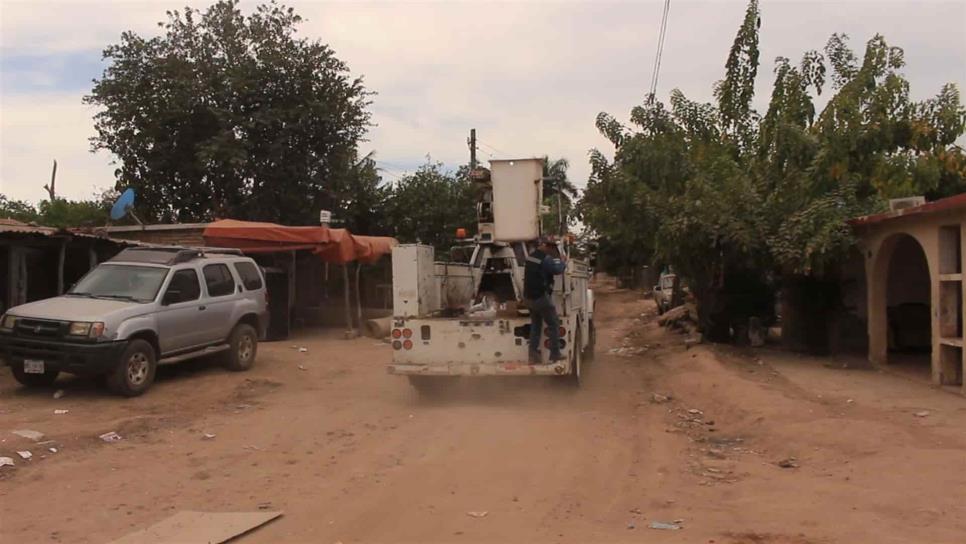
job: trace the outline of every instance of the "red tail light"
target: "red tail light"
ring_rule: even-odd
[[[412,337],[413,333],[412,329],[407,328],[402,330],[402,336],[407,339]]]
[[[403,343],[403,347],[407,350],[411,350],[413,347],[413,343],[412,341],[407,339]]]
[[[402,335],[402,331],[398,329],[393,329],[391,333],[392,337],[396,339],[400,338]]]

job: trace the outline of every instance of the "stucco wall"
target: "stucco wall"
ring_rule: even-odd
[[[962,368],[966,367],[966,356],[961,348],[962,338],[946,338],[939,336],[940,307],[951,308],[955,312],[957,302],[960,315],[966,312],[966,289],[962,289],[962,271],[966,270],[966,266],[963,262],[966,250],[966,214],[962,210],[948,210],[905,217],[898,217],[862,227],[858,233],[861,240],[860,246],[865,256],[868,297],[868,314],[869,358],[874,364],[888,364],[887,325],[887,290],[891,281],[889,277],[890,264],[894,256],[904,259],[901,241],[903,233],[913,237],[922,248],[929,270],[929,293],[932,346],[931,369],[933,381],[937,383],[949,383],[957,377],[950,374],[950,353],[954,353],[959,360],[958,376],[962,376]],[[959,251],[955,258],[959,260],[959,274],[940,274],[940,227],[958,227],[959,237]],[[959,282],[958,300],[951,303],[948,297],[949,289],[941,289],[941,282]],[[901,274],[903,269],[911,265],[900,261],[897,265],[897,273]],[[941,292],[947,294],[944,306],[940,304]],[[909,290],[919,288],[910,286],[902,292],[910,295],[915,294]],[[944,255],[947,269],[950,265],[949,252]],[[944,238],[948,245],[950,231],[946,231]],[[944,371],[941,356],[946,364]],[[940,349],[944,344],[948,349]]]

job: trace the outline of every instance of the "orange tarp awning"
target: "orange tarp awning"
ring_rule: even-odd
[[[213,222],[206,227],[203,236],[207,246],[237,248],[249,253],[261,253],[300,250],[311,250],[325,261],[339,263],[358,261],[369,263],[375,262],[382,256],[390,253],[392,247],[398,244],[395,238],[354,235],[345,229],[334,229],[323,226],[285,226],[272,223],[250,222],[227,219]]]

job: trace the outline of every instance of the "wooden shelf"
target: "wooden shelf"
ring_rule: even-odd
[[[955,273],[953,274],[940,274],[940,281],[949,281],[954,282],[959,281],[960,283],[963,279],[963,273]]]

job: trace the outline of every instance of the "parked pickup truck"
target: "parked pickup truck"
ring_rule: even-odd
[[[89,272],[64,295],[11,308],[0,319],[0,354],[11,367],[15,380],[28,387],[51,385],[61,372],[104,377],[109,389],[123,396],[138,396],[147,390],[154,381],[157,366],[220,352],[228,369],[238,371],[250,369],[255,361],[258,339],[263,338],[268,322],[267,296],[263,274],[254,261],[235,250],[164,248],[129,248]]]

